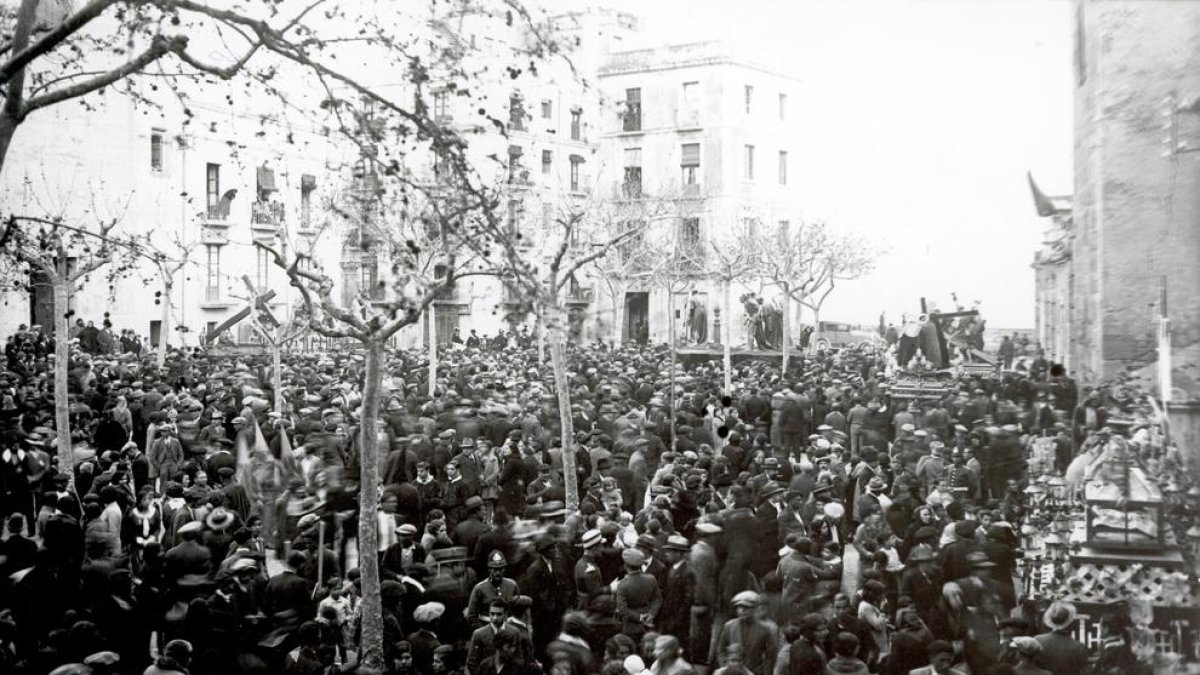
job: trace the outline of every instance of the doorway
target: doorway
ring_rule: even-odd
[[[649,340],[649,328],[648,324],[649,312],[649,292],[626,292],[625,297],[625,310],[624,314],[625,320],[622,334],[623,342],[634,342],[645,345]]]
[[[44,334],[53,335],[56,325],[54,307],[54,289],[49,276],[39,270],[30,272],[30,325],[39,327]],[[68,320],[68,323],[73,323],[73,318]]]

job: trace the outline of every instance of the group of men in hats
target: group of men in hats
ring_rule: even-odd
[[[974,671],[1016,672],[1031,646],[1008,649],[996,622],[1021,611],[1012,582],[1021,514],[1024,421],[1054,425],[1063,415],[1022,416],[1048,383],[968,382],[942,400],[911,405],[888,398],[881,354],[852,349],[801,358],[788,374],[763,361],[737,366],[734,392],[720,392],[722,373],[715,362],[664,371],[665,348],[634,345],[613,349],[574,345],[568,377],[576,442],[563,449],[557,398],[534,349],[478,345],[450,350],[442,357],[432,398],[420,354],[390,353],[381,417],[374,430],[362,428],[363,362],[358,354],[299,352],[285,355],[279,393],[266,360],[173,349],[160,369],[149,356],[98,365],[79,351],[72,355],[77,459],[70,468],[56,465],[48,363],[15,348],[3,376],[3,503],[10,518],[3,565],[0,671],[38,674],[92,658],[94,641],[64,639],[74,634],[113,639],[114,673],[353,672],[357,667],[362,561],[373,555],[382,580],[386,661],[390,671],[423,675],[554,672],[562,675],[809,672],[947,672],[957,663]],[[1074,616],[1058,611],[1027,619],[1020,633],[1042,644],[1032,661],[1054,674],[1080,672],[1066,629]],[[377,514],[356,512],[361,438],[377,433],[382,490]],[[355,537],[362,517],[377,524],[378,550],[362,551]],[[566,508],[568,482],[578,486],[579,506]],[[575,474],[565,473],[564,453],[575,458]]]

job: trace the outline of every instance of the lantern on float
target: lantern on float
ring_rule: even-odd
[[[1043,539],[1047,557],[1050,561],[1057,562],[1065,561],[1067,548],[1063,538],[1053,531]]]

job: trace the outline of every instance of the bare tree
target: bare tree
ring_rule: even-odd
[[[500,268],[499,274],[512,291],[521,309],[534,313],[545,328],[558,404],[566,505],[568,509],[577,508],[579,501],[578,471],[575,464],[574,439],[566,349],[568,313],[566,301],[577,275],[625,244],[639,237],[645,226],[645,221],[633,221],[613,232],[604,205],[592,202],[573,202],[560,208],[548,232],[544,232],[540,242],[532,242],[514,234],[504,222],[492,221],[487,241],[497,243],[499,251],[493,262]]]
[[[860,236],[852,233],[844,233],[833,237],[828,243],[826,254],[809,260],[811,267],[808,277],[815,280],[807,296],[799,300],[800,304],[812,310],[814,330],[820,325],[820,311],[826,300],[834,290],[838,282],[857,279],[873,270],[880,253]]]
[[[129,266],[139,249],[131,239],[119,239],[113,232],[121,219],[115,217],[99,221],[94,229],[67,224],[63,219],[12,215],[8,218],[0,238],[0,253],[4,263],[6,280],[28,279],[33,275],[40,275],[53,289],[55,325],[51,328],[55,337],[54,389],[56,443],[59,469],[73,486],[73,458],[69,408],[68,375],[70,360],[69,324],[73,312],[70,308],[72,294],[78,286],[106,265]]]
[[[800,222],[793,226],[787,221],[782,221],[762,236],[757,238],[755,262],[762,272],[767,283],[778,288],[783,294],[783,329],[782,362],[783,373],[787,372],[792,342],[792,326],[791,309],[793,301],[817,311],[834,288],[836,281],[855,278],[871,268],[877,255],[861,238],[852,234],[834,232],[823,222]]]
[[[723,353],[724,392],[728,395],[732,395],[732,361],[733,325],[731,309],[731,291],[734,283],[752,278],[755,267],[755,256],[754,243],[745,238],[737,237],[733,242],[721,243],[710,239],[711,253],[705,260],[707,277],[718,279],[721,283],[722,301],[722,312],[724,316],[722,341]]]

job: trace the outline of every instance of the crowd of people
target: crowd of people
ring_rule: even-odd
[[[569,357],[574,444],[564,451],[551,371],[528,340],[467,340],[442,354],[433,397],[419,353],[391,353],[378,426],[380,511],[358,513],[364,357],[352,351],[286,353],[279,410],[268,357],[210,355],[199,348],[171,350],[162,369],[138,349],[95,349],[74,334],[69,367],[72,466],[59,462],[53,404],[53,341],[35,330],[9,337],[0,385],[0,511],[7,517],[0,552],[0,673],[179,674],[369,672],[359,664],[361,557],[378,556],[387,672],[425,675],[753,673],[1067,675],[1132,669],[1132,653],[1118,641],[1098,655],[1075,639],[1076,611],[1070,604],[1024,598],[1016,578],[1029,439],[1054,437],[1058,470],[1067,471],[1081,444],[1106,434],[1107,390],[1078,390],[1060,367],[961,380],[939,400],[894,400],[887,391],[887,354],[859,348],[800,356],[786,374],[774,362],[750,361],[735,367],[733,392],[721,392],[722,372],[715,360],[671,373],[666,346],[574,346]],[[361,551],[356,540],[360,517],[377,522],[378,550]],[[578,505],[568,509],[567,481],[578,485]],[[1111,620],[1105,636],[1120,637],[1121,622]]]

